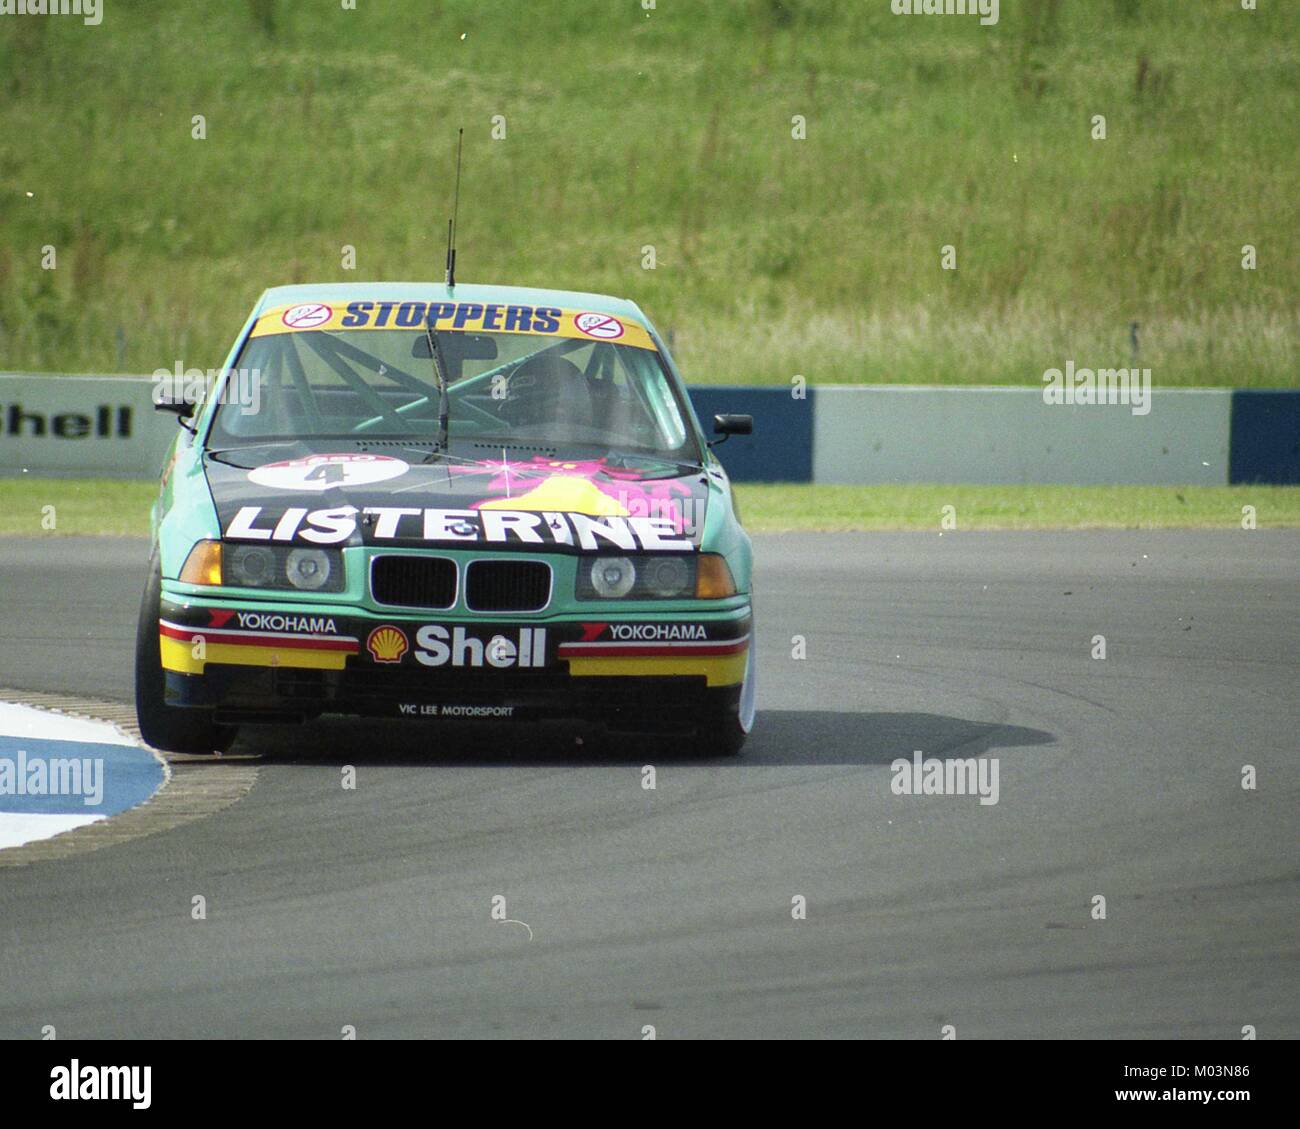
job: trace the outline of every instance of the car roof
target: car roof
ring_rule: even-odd
[[[402,300],[441,301],[552,306],[569,309],[579,308],[631,318],[648,325],[647,320],[636,304],[630,300],[586,292],[461,283],[449,288],[442,283],[420,282],[348,282],[292,285],[268,288],[261,297],[254,314],[259,314],[269,308],[298,303]]]

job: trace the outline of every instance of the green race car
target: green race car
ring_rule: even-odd
[[[162,402],[181,417],[152,516],[153,551],[137,636],[136,699],[141,734],[154,747],[182,753],[228,748],[240,724],[304,720],[333,713],[404,717],[426,722],[508,725],[555,719],[616,733],[659,734],[706,752],[736,753],[755,720],[750,540],[738,521],[728,478],[703,435],[675,367],[656,331],[634,303],[596,295],[505,287],[386,284],[291,286],[265,292],[201,403]],[[750,416],[716,416],[715,434],[749,433]]]

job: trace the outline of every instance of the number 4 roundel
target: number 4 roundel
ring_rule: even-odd
[[[266,464],[251,471],[248,476],[250,482],[270,488],[285,490],[322,491],[333,488],[345,488],[366,485],[399,477],[409,471],[409,464],[400,459],[379,455],[341,453],[316,455]]]

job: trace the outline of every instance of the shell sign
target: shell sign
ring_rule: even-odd
[[[375,661],[381,663],[399,663],[409,648],[408,638],[403,631],[391,625],[385,625],[376,628],[371,632],[367,640],[367,648]]]

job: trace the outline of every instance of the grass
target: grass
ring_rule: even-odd
[[[1257,527],[1300,527],[1300,487],[1012,486],[929,485],[895,486],[774,485],[746,484],[735,487],[743,519],[750,532],[878,530],[943,530],[944,506],[954,506],[957,529],[1215,528],[1242,529],[1242,506],[1255,506]],[[0,535],[44,536],[77,535],[148,535],[148,512],[158,489],[152,483],[116,480],[30,478],[0,478]]]
[[[0,19],[0,364],[13,370],[150,372],[175,365],[215,368],[262,288],[282,282],[440,277],[454,128],[466,127],[460,250],[462,279],[599,290],[634,297],[671,338],[690,382],[773,382],[1037,383],[1046,367],[1127,364],[1132,322],[1156,386],[1296,386],[1294,156],[1300,136],[1300,7],[1266,2],[1250,13],[1231,0],[1004,0],[996,27],[957,17],[893,17],[885,0],[717,0],[644,9],[634,0],[389,0],[345,10],[336,0],[112,1],[97,28],[71,18]],[[1107,140],[1090,139],[1092,115],[1107,116]],[[957,270],[940,270],[940,247],[957,248]],[[1241,269],[1243,245],[1257,247],[1258,270]],[[193,115],[205,115],[207,139],[191,138]],[[356,248],[356,271],[342,269],[343,246]],[[56,249],[56,270],[40,268],[45,246]],[[792,138],[793,116],[806,119],[806,139]]]
[[[750,532],[878,530],[944,530],[945,507],[952,506],[956,530],[1027,529],[1160,528],[1242,529],[1243,506],[1254,506],[1257,527],[1300,527],[1300,487],[1244,486],[1222,487],[1011,485],[931,485],[871,486],[746,484],[735,487],[742,516]]]
[[[0,535],[23,536],[102,535],[127,536],[148,536],[150,508],[158,493],[158,485],[152,482],[118,480],[21,477],[0,478]]]

